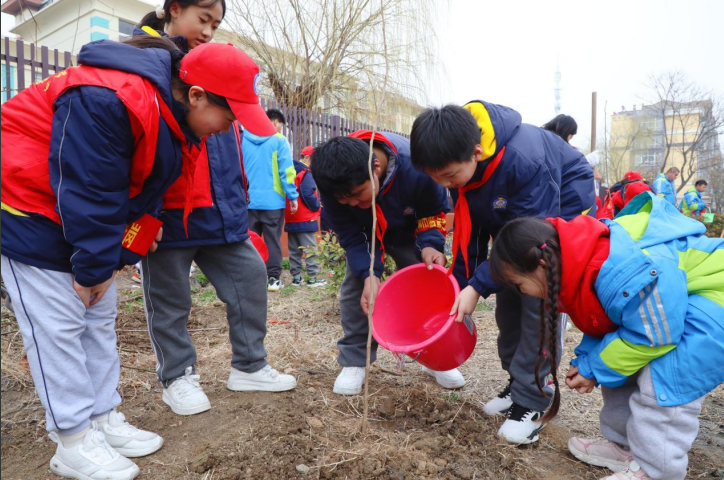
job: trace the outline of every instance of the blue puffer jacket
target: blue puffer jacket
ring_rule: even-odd
[[[619,329],[600,338],[585,336],[576,350],[577,358],[572,362],[584,377],[596,379],[601,385],[612,388],[622,386],[629,377],[649,363],[658,404],[662,406],[681,405],[697,399],[724,382],[724,239],[706,238],[704,224],[681,215],[669,202],[648,192],[635,197],[614,220],[603,220],[610,227],[610,254],[600,271],[594,287],[597,296],[610,319]]]
[[[206,137],[206,148],[208,155],[211,189],[212,207],[194,208],[188,218],[188,238],[186,238],[183,222],[183,209],[164,209],[159,217],[164,223],[163,239],[158,249],[234,243],[248,239],[248,217],[246,193],[243,183],[237,136],[233,131]]]
[[[120,246],[125,227],[145,214],[156,212],[162,195],[181,174],[181,147],[161,119],[153,168],[140,193],[129,200],[130,164],[135,144],[127,109],[114,91],[102,87],[82,86],[67,91],[56,100],[49,155],[49,179],[61,205],[63,227],[40,215],[20,216],[2,210],[2,254],[35,267],[64,272],[73,272],[77,281],[83,286],[93,286],[110,278],[112,271],[137,262],[141,257]],[[156,49],[140,49],[111,41],[101,41],[84,45],[77,58],[80,64],[129,72],[145,77],[155,85],[190,140],[199,142],[185,127],[185,107],[173,99],[171,91],[171,60],[168,52]]]
[[[393,170],[387,174],[376,200],[382,211],[387,222],[387,229],[383,239],[385,245],[402,245],[414,243],[420,251],[426,247],[432,247],[441,252],[444,252],[444,237],[440,230],[433,228],[418,231],[419,222],[449,211],[446,190],[433,181],[429,176],[414,169],[410,160],[409,140],[392,133],[381,132],[395,147],[397,155],[389,147],[381,142],[374,142],[386,150]],[[339,236],[341,246],[345,249],[348,263],[360,280],[369,277],[370,253],[372,233],[372,209],[364,209],[341,204],[334,198],[322,194],[323,214],[330,223],[333,231]],[[376,241],[375,265],[374,270],[376,275],[381,278],[384,267],[382,263],[380,245]]]
[[[466,194],[469,205],[472,233],[468,248],[469,271],[476,271],[470,279],[466,278],[466,271],[462,254],[458,255],[453,272],[461,287],[472,286],[485,297],[499,289],[490,274],[487,258],[489,236],[495,236],[501,227],[514,218],[527,216],[572,218],[583,213],[595,214],[595,194],[590,187],[593,181],[593,170],[583,155],[555,134],[534,126],[521,123],[521,117],[518,112],[507,107],[474,100],[464,107],[474,116],[481,128],[481,144],[487,159],[479,163],[470,184],[480,180],[493,157],[505,147],[505,151],[497,168],[485,185]],[[451,192],[453,200],[457,200],[458,191],[454,188]]]
[[[285,208],[287,196],[290,200],[297,200],[299,195],[296,188],[295,181],[296,172],[293,165],[289,143],[283,135],[279,134],[267,137],[259,137],[245,130],[242,147],[245,169],[248,177],[250,202],[249,209],[258,210],[279,210]]]

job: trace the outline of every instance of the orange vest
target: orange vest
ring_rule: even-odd
[[[295,183],[297,190],[300,194],[297,211],[293,215],[291,212],[290,203],[288,199],[286,200],[285,215],[285,223],[299,223],[311,221],[320,219],[321,213],[321,208],[315,212],[311,211],[306,205],[302,199],[301,196],[300,186],[303,179],[306,174],[310,173],[308,169],[304,169],[295,176]],[[319,198],[318,192],[315,189],[315,195]]]
[[[4,104],[2,108],[2,202],[21,211],[40,214],[59,224],[61,219],[55,210],[56,197],[50,185],[48,160],[55,100],[68,89],[80,86],[97,86],[114,90],[127,108],[136,146],[131,162],[129,199],[141,193],[144,181],[152,171],[155,156],[160,120],[161,116],[183,147],[183,173],[188,177],[193,174],[195,157],[187,148],[187,141],[174,117],[153,84],[141,76],[121,71],[85,66],[69,68],[33,85]]]

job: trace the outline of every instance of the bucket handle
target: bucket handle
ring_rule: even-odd
[[[416,356],[411,360],[405,360],[403,356],[403,354],[394,352],[392,352],[396,360],[396,367],[398,371],[402,371],[403,368],[405,364],[411,364],[415,363],[418,359],[422,352],[418,352]]]

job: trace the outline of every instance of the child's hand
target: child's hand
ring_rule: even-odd
[[[298,201],[296,200],[290,200],[290,210],[292,214],[296,213],[298,209]]]
[[[445,255],[441,252],[432,247],[426,247],[422,249],[421,254],[423,262],[427,265],[428,270],[432,270],[433,264],[437,264],[443,267],[445,267],[447,263],[447,259]]]
[[[577,368],[573,367],[569,368],[570,373],[572,368],[576,370],[575,375],[569,377],[567,373],[566,384],[570,389],[575,389],[579,393],[584,394],[592,392],[596,384],[596,379],[589,379],[584,377],[577,373]]]
[[[361,299],[360,304],[365,315],[367,315],[369,311],[369,306],[372,289],[377,293],[379,289],[380,283],[380,279],[375,276],[370,276],[365,279],[364,283],[364,287]]]
[[[472,286],[468,286],[460,292],[453,305],[450,315],[457,315],[456,322],[460,322],[463,321],[465,315],[471,315],[475,310],[480,295]]]
[[[102,283],[91,287],[85,287],[81,285],[74,280],[73,287],[76,292],[87,309],[96,304],[101,300],[112,283],[117,272],[115,269],[112,275],[109,279]]]
[[[156,251],[158,247],[158,243],[162,240],[163,231],[163,227],[160,227],[158,232],[154,240],[151,245],[150,249],[150,252],[154,252]]]

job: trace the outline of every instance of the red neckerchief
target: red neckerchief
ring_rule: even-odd
[[[169,108],[161,98],[158,102],[160,113],[162,118],[171,130],[175,138],[181,143],[182,157],[182,174],[186,180],[186,194],[183,217],[184,229],[188,238],[188,230],[187,219],[192,209],[194,193],[194,184],[193,180],[197,157],[201,151],[197,147],[195,152],[190,151],[195,146],[190,144]],[[160,98],[159,93],[156,98]]]
[[[380,244],[381,254],[381,260],[384,264],[384,247],[383,238],[387,228],[388,224],[381,207],[379,202],[375,202],[375,206],[377,221],[376,236]],[[384,189],[379,199],[382,200],[382,197],[388,192],[392,185],[394,181],[394,176],[388,184]]]
[[[487,166],[481,180],[477,182],[458,188],[458,198],[455,206],[454,213],[453,252],[453,260],[448,272],[448,276],[452,273],[457,257],[458,250],[462,247],[462,253],[465,265],[466,277],[469,278],[468,253],[468,249],[471,233],[471,220],[468,202],[465,195],[468,191],[476,189],[485,184],[490,178],[497,168],[504,154],[505,146],[500,151]]]

